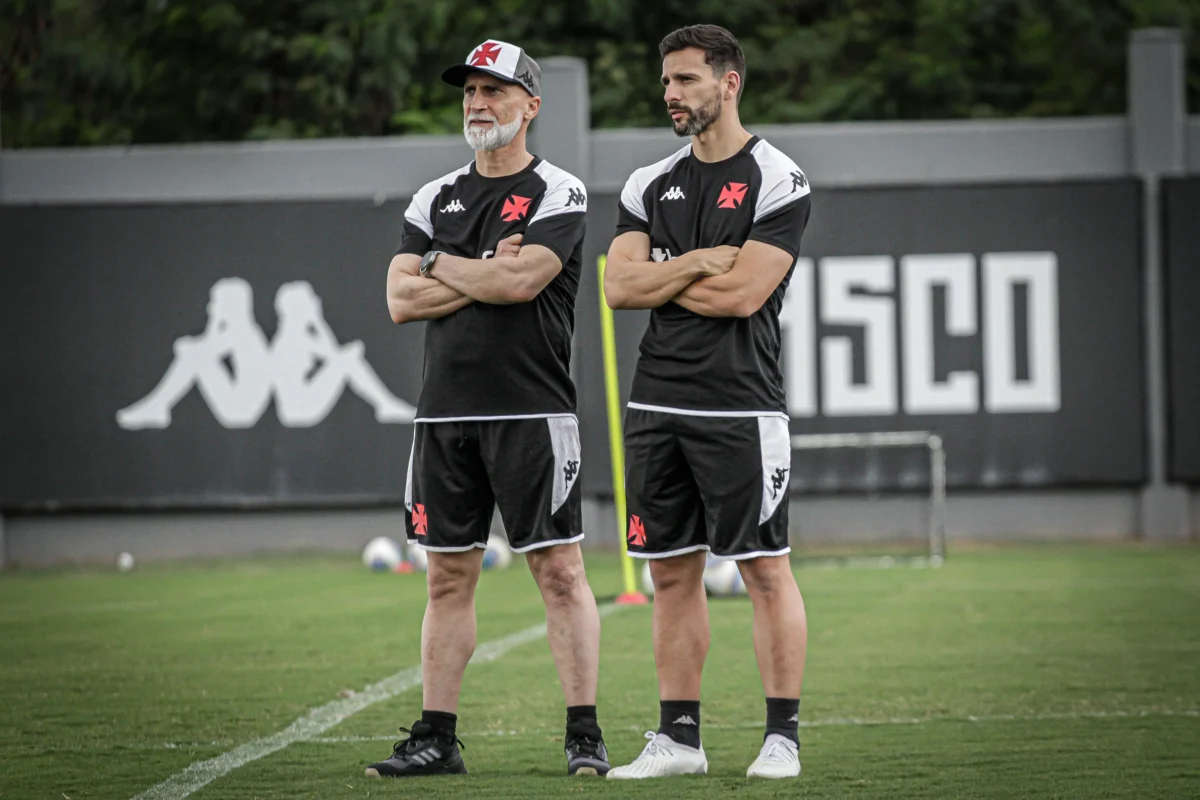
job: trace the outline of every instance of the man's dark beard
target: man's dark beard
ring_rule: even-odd
[[[711,101],[693,110],[689,109],[683,109],[688,111],[688,115],[682,129],[677,122],[673,128],[678,137],[690,137],[698,135],[704,132],[721,117],[721,109],[720,94],[716,94]]]

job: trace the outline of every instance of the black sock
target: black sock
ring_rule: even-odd
[[[456,730],[457,714],[439,711],[423,710],[421,721],[429,725],[437,738],[453,741],[456,736]]]
[[[603,736],[597,720],[596,705],[591,705],[567,706],[567,737],[585,736],[594,740],[599,741]]]
[[[773,733],[787,737],[799,746],[798,729],[798,721],[799,699],[775,698],[766,698],[767,713],[766,730],[764,737]]]
[[[700,734],[700,701],[660,701],[660,727],[659,732],[668,735],[671,739],[680,744],[699,749],[701,743]]]

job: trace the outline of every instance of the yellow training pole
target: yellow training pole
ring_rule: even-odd
[[[613,487],[623,572],[624,591],[617,599],[617,604],[645,604],[649,601],[638,588],[633,561],[628,555],[626,535],[627,516],[624,477],[624,453],[613,315],[607,303],[604,290],[604,279],[607,256],[601,255],[598,260],[598,272],[602,345],[605,381],[605,389],[611,454]]]

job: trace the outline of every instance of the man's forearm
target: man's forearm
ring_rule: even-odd
[[[672,299],[677,304],[697,314],[712,317],[746,317],[758,309],[749,309],[749,298],[742,281],[731,273],[726,273],[722,275],[707,277],[690,283]]]
[[[393,280],[388,292],[388,306],[393,320],[398,324],[444,317],[470,304],[473,299],[435,279],[411,275],[404,275]]]
[[[691,283],[704,275],[704,271],[690,253],[673,260],[661,262],[608,261],[605,272],[605,296],[610,307],[616,309],[637,309],[658,308],[673,299]]]
[[[429,275],[447,286],[477,301],[492,304],[509,304],[527,302],[533,299],[544,286],[544,282],[539,280],[539,268],[520,256],[503,256],[486,259],[469,259],[446,255],[439,255]]]

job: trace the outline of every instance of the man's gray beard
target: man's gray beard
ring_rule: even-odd
[[[677,126],[673,128],[678,137],[690,137],[698,135],[705,131],[720,119],[722,108],[719,94],[710,102],[696,109],[694,113],[689,113],[687,121],[682,129]]]
[[[464,123],[464,136],[469,146],[475,151],[494,151],[510,144],[520,131],[522,120],[519,116],[508,124],[500,124],[493,119],[493,125],[483,130],[473,129],[469,121]]]

